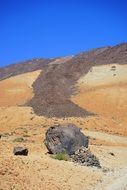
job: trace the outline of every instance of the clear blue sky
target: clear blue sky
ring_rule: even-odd
[[[127,42],[127,1],[125,0],[83,0],[15,0],[0,0],[0,66],[12,63],[37,57],[53,57],[69,55],[75,54],[81,51],[97,47],[109,45],[114,45],[123,42]]]

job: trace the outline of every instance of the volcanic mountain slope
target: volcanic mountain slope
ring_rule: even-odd
[[[27,60],[29,61],[19,63],[17,64],[13,64],[3,68],[0,68],[0,80],[3,80],[10,77],[25,73],[35,71],[41,69],[52,60],[55,60],[53,59],[33,59],[31,60]]]
[[[32,61],[29,61],[23,64],[12,65],[8,67],[4,68],[0,70],[0,76],[1,80],[8,77],[37,70],[43,70],[37,79],[33,84],[34,97],[30,101],[25,104],[29,106],[32,106],[35,112],[39,115],[44,115],[50,117],[67,117],[72,116],[79,117],[91,115],[93,111],[91,109],[90,112],[86,111],[84,105],[83,107],[76,102],[71,100],[71,96],[75,94],[78,90],[75,85],[79,79],[88,73],[88,72],[92,70],[92,67],[106,65],[110,64],[109,68],[111,74],[109,76],[107,71],[107,76],[111,84],[115,80],[115,84],[119,84],[120,82],[124,83],[124,78],[120,81],[114,78],[121,78],[122,73],[122,67],[125,74],[126,67],[125,67],[127,60],[127,44],[123,44],[112,47],[100,48],[92,50],[88,52],[82,53],[78,55],[73,57],[69,57],[62,59],[36,59]],[[94,79],[96,76],[91,72],[90,76]],[[108,66],[102,68],[102,72],[106,72],[104,70],[108,68]],[[118,64],[123,66],[118,66],[116,70],[110,67],[116,67]],[[107,79],[104,78],[105,86]],[[120,68],[120,73],[118,72]],[[94,110],[95,114],[97,112]]]
[[[23,104],[33,97],[34,93],[33,95],[32,85],[33,83],[39,75],[41,71],[41,70],[31,72],[22,74],[12,77],[9,78],[0,82],[0,90],[1,88],[0,95],[0,105],[3,106],[10,106],[21,105]]]
[[[60,58],[48,59],[36,59],[17,64],[11,65],[0,69],[0,135],[2,136],[0,140],[0,189],[8,190],[9,189],[30,189],[37,190],[46,189],[67,190],[71,189],[88,190],[108,190],[125,189],[127,185],[125,181],[127,170],[127,148],[127,97],[127,44],[125,43],[112,47],[98,48],[78,55]],[[98,170],[90,168],[78,166],[68,162],[61,162],[52,159],[49,155],[45,154],[46,150],[42,142],[46,131],[51,125],[61,123],[73,123],[82,129],[84,133],[90,137],[90,148],[99,159],[103,169]],[[29,154],[27,158],[16,157],[12,155],[12,150],[15,145],[21,146],[25,146],[29,148]],[[17,142],[19,138],[23,138],[23,142]],[[117,187],[113,184],[115,180]]]
[[[40,74],[39,78],[37,79],[33,85],[35,95],[31,101],[27,104],[33,107],[35,112],[40,115],[44,115],[50,117],[63,117],[72,116],[79,117],[91,115],[91,114],[86,111],[84,106],[82,110],[81,108],[82,106],[77,104],[72,101],[71,100],[71,96],[75,94],[75,92],[76,94],[78,89],[76,89],[75,85],[80,78],[89,72],[92,67],[94,66],[114,64],[126,64],[127,56],[127,44],[124,44],[113,47],[96,49],[89,52],[83,53],[72,58],[68,61],[63,64],[53,65],[47,66],[45,69],[44,73]],[[111,77],[111,81],[114,80]],[[125,68],[124,66],[123,71]]]
[[[0,69],[0,88],[2,89],[0,92],[0,106],[14,106],[18,105],[23,106],[28,106],[32,107],[35,113],[40,116],[63,118],[64,117],[69,117],[84,118],[89,116],[94,118],[98,116],[102,118],[106,119],[110,120],[110,125],[113,126],[114,121],[118,123],[114,130],[112,126],[113,133],[116,131],[123,134],[126,134],[126,129],[125,125],[127,121],[127,101],[126,97],[127,93],[127,55],[127,44],[125,43],[112,47],[98,48],[90,51],[79,54],[79,55],[61,58],[49,59],[35,59],[24,63],[11,65]],[[103,127],[103,131],[108,131],[107,127]]]
[[[0,88],[2,89],[0,92],[0,106],[11,106],[22,105],[32,107],[35,113],[41,116],[62,118],[65,117],[76,117],[97,116],[112,120],[111,123],[115,121],[122,123],[126,123],[127,103],[126,99],[127,87],[126,88],[127,78],[126,72],[127,70],[127,44],[125,43],[112,47],[98,48],[90,51],[79,54],[79,55],[61,58],[49,59],[35,59],[19,64],[14,64],[0,69]],[[116,131],[123,130],[123,134],[126,130],[125,125],[121,124],[123,126]]]

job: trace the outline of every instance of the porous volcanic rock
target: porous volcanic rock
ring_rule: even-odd
[[[88,147],[88,137],[83,134],[78,127],[77,127],[73,124],[67,124],[65,125],[55,125],[49,128],[46,133],[46,137],[44,141],[45,144],[50,154],[51,153],[55,154],[58,153],[65,152],[70,155],[74,154],[79,148],[83,146],[84,147]]]
[[[13,155],[20,155],[27,156],[28,154],[28,149],[27,148],[19,147],[14,147],[13,153],[15,154]]]
[[[99,161],[97,157],[93,154],[91,152],[88,148],[82,147],[80,149],[76,151],[74,155],[71,156],[73,162],[75,162],[85,166],[94,166],[100,168],[101,168],[100,162]]]

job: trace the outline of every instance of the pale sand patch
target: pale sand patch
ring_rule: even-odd
[[[123,176],[117,176],[119,177],[115,179],[108,185],[107,186],[105,189],[106,190],[127,190],[127,169],[125,174],[124,172],[122,175]]]
[[[50,62],[49,65],[59,64],[64,63],[67,61],[70,61],[68,60],[72,59],[73,56],[65,56],[67,57],[58,58],[54,61]]]
[[[106,85],[118,83],[126,83],[127,81],[127,65],[112,64],[108,64],[108,65],[95,66],[91,68],[89,72],[78,80],[78,85],[81,86],[93,87],[94,86]]]
[[[85,134],[90,137],[98,139],[104,141],[108,142],[108,144],[115,145],[127,146],[127,137],[117,136],[119,135],[113,135],[101,132],[93,131],[91,131],[85,130],[84,133]]]
[[[93,70],[84,76],[85,77],[80,78],[76,85],[78,92],[77,94],[72,96],[71,99],[72,101],[81,107],[86,109],[87,110],[104,116],[118,120],[125,124],[127,123],[127,73],[127,67],[126,65],[122,65],[112,64],[113,65],[109,65],[93,67]],[[115,71],[113,70],[112,72],[113,66],[115,66]],[[116,76],[112,75],[116,74]]]

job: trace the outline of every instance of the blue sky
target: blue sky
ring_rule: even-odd
[[[76,54],[82,51],[93,48],[98,47],[110,45],[114,45],[123,42],[127,42],[127,1],[125,0],[66,0],[7,0],[0,0],[0,66],[2,66],[13,63],[33,58],[39,57],[53,57],[71,55]]]

